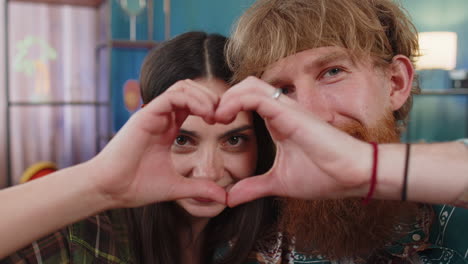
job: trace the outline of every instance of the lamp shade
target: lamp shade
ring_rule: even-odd
[[[418,70],[429,69],[437,69],[450,70],[454,69],[456,65],[457,49],[457,34],[454,32],[420,32],[419,35],[420,56],[416,63],[416,67]]]

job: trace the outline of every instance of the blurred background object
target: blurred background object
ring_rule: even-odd
[[[432,142],[454,140],[459,138],[468,137],[468,89],[462,85],[463,74],[468,68],[468,18],[465,13],[468,8],[468,1],[462,0],[449,0],[445,1],[431,0],[420,1],[414,0],[402,0],[402,5],[406,8],[419,32],[421,52],[423,56],[418,60],[417,65],[419,79],[422,90],[422,94],[415,97],[413,108],[407,130],[402,137],[402,141],[415,142]]]
[[[95,50],[98,39],[97,29],[98,21],[97,13],[94,6],[75,6],[26,2],[8,1],[6,6],[5,33],[5,43],[7,47],[6,82],[5,89],[7,105],[6,130],[6,143],[8,147],[7,168],[10,176],[7,180],[7,184],[17,184],[26,168],[39,161],[48,160],[55,162],[62,168],[90,159],[98,149],[97,138],[108,135],[109,131],[99,131],[99,124],[109,118],[105,114],[101,114],[108,106],[108,93],[100,93],[96,86],[96,69]]]
[[[20,179],[20,183],[24,183],[30,181],[40,178],[54,172],[58,170],[56,164],[52,162],[42,161],[43,162],[38,162],[28,167],[23,173]]]
[[[136,38],[136,17],[142,13],[145,9],[147,5],[147,1],[145,0],[117,0],[120,5],[125,12],[129,16],[130,20],[130,40],[135,42]]]
[[[457,53],[457,34],[454,32],[421,32],[418,34],[419,42],[419,46],[421,55],[418,59],[416,63],[416,67],[418,70],[431,69],[437,69],[450,70],[454,69],[456,65]]]

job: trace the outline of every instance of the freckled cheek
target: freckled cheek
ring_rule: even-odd
[[[253,176],[256,168],[257,158],[256,153],[246,153],[239,155],[233,155],[225,157],[224,163],[225,165],[225,170],[229,176],[232,180],[232,182],[236,182],[247,177]]]
[[[337,123],[344,123],[348,122],[350,118],[355,119],[360,121],[364,121],[369,113],[369,106],[373,104],[367,100],[368,95],[363,95],[360,90],[356,89],[353,92],[351,89],[332,95],[328,98],[330,110],[334,113],[334,121]]]
[[[193,156],[195,155],[184,155],[176,154],[172,153],[171,155],[174,168],[175,168],[176,172],[184,176],[188,174],[193,166],[193,162],[197,162],[195,157]]]

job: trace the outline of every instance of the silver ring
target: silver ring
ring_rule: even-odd
[[[272,96],[272,98],[276,100],[277,99],[279,98],[282,93],[282,89],[281,88],[277,88],[276,87],[275,92]]]

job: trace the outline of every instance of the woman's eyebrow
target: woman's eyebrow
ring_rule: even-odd
[[[181,134],[183,134],[191,136],[196,138],[200,136],[194,131],[187,130],[183,129],[180,129],[179,132]]]
[[[237,128],[232,129],[224,133],[220,136],[217,138],[224,138],[230,135],[234,134],[247,130],[252,129],[252,130],[254,129],[252,125],[244,125]]]

